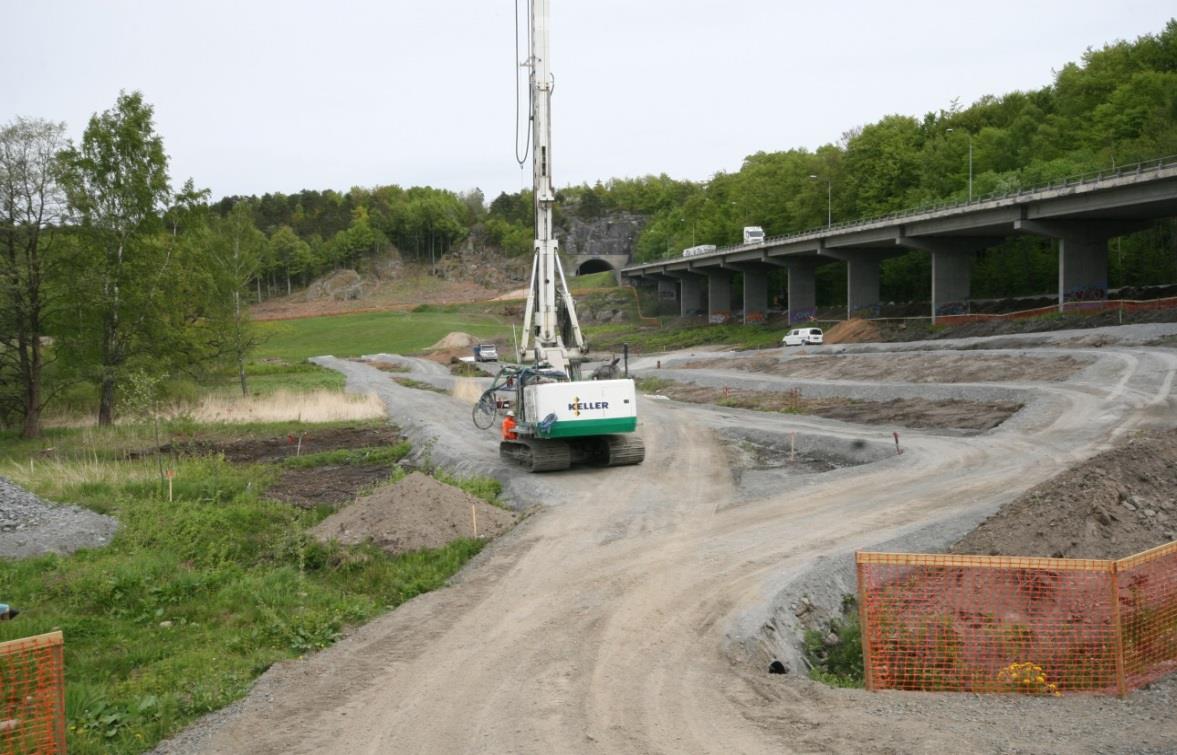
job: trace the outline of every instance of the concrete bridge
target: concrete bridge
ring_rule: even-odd
[[[971,201],[916,210],[785,236],[769,237],[763,244],[726,247],[705,255],[624,267],[621,276],[637,284],[656,284],[665,299],[677,298],[683,315],[707,312],[710,322],[727,322],[732,316],[732,281],[737,272],[743,276],[743,322],[764,321],[768,302],[767,273],[777,270],[787,270],[789,321],[795,323],[813,318],[816,308],[815,269],[831,260],[847,262],[847,316],[870,314],[880,305],[880,262],[915,249],[932,254],[931,316],[962,313],[969,299],[972,255],[1020,233],[1059,239],[1058,303],[1061,311],[1069,302],[1107,299],[1107,240],[1149,227],[1157,219],[1177,216],[1177,157],[1076,177],[1035,189],[977,198]]]

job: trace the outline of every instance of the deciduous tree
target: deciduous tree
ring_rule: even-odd
[[[0,402],[10,398],[21,418],[23,438],[37,437],[41,430],[40,415],[46,400],[43,384],[44,355],[43,344],[52,304],[46,287],[56,259],[55,239],[65,208],[64,195],[57,182],[57,154],[64,145],[64,124],[34,119],[18,118],[0,129],[0,249],[4,262],[0,275],[0,377],[4,386],[16,388],[16,396],[0,395]]]
[[[98,419],[102,426],[113,422],[117,385],[128,359],[152,348],[148,329],[162,301],[162,281],[171,274],[169,248],[155,237],[163,229],[162,215],[171,194],[162,137],[155,133],[152,109],[138,92],[123,92],[112,109],[91,117],[79,147],[70,146],[60,153],[62,180],[74,218],[80,229],[83,246],[73,280],[77,303],[79,345],[95,359],[100,392]]]

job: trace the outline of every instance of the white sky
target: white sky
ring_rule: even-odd
[[[91,114],[112,107],[120,89],[140,90],[153,106],[176,185],[189,177],[219,196],[387,184],[428,185],[461,191],[480,186],[489,199],[530,183],[514,162],[514,0],[400,0],[270,1],[0,0],[0,15],[6,27],[0,49],[0,124],[20,115],[64,121],[77,140]],[[965,107],[983,95],[1038,88],[1051,82],[1053,70],[1108,42],[1159,33],[1177,10],[1171,0],[1000,0],[966,3],[925,0],[900,2],[757,0],[552,0],[554,96],[553,166],[558,186],[664,172],[676,178],[703,180],[718,171],[736,171],[747,154],[835,143],[844,131],[891,113],[919,116],[949,106],[954,97]]]

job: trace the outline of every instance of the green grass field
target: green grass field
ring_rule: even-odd
[[[611,271],[601,271],[603,272],[589,274],[574,277],[568,280],[568,284],[574,291],[587,289],[604,288],[614,288],[618,285],[616,280],[615,273]]]
[[[329,513],[324,507],[308,511],[267,499],[264,491],[285,467],[379,461],[392,463],[407,451],[407,443],[389,448],[342,450],[292,458],[282,465],[232,464],[219,455],[167,459],[175,471],[174,500],[169,500],[154,457],[127,458],[127,452],[152,447],[155,432],[149,424],[50,431],[55,459],[40,454],[41,442],[21,440],[0,432],[0,473],[53,500],[78,504],[119,518],[120,527],[110,546],[65,556],[50,555],[18,561],[0,560],[0,597],[24,611],[14,622],[0,622],[0,641],[61,629],[65,637],[67,734],[70,753],[139,753],[195,719],[244,695],[255,678],[276,661],[302,656],[331,644],[346,629],[441,585],[484,545],[482,541],[456,540],[443,548],[391,556],[372,546],[321,545],[308,530]],[[296,423],[201,426],[181,420],[165,423],[163,440],[267,438],[325,426]],[[494,502],[500,489],[496,480],[459,479],[444,479]]]
[[[424,311],[367,313],[257,323],[257,329],[263,341],[251,356],[255,359],[277,357],[294,360],[321,355],[348,357],[383,352],[406,354],[422,351],[451,332],[460,331],[482,338],[510,338],[511,324],[497,315],[437,310],[422,307]]]

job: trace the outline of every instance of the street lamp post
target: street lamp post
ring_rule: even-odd
[[[968,142],[968,201],[971,202],[973,197],[973,149],[971,137],[971,132],[966,131]],[[951,133],[955,130],[952,128],[948,128],[945,133]]]
[[[827,177],[827,229],[832,228],[832,180]],[[810,174],[809,177],[812,180],[816,180],[820,178],[817,174]]]

